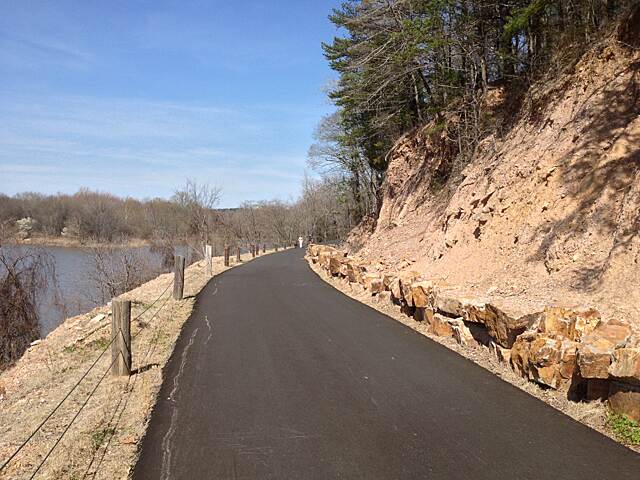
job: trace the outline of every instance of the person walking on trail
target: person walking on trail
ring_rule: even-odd
[[[301,236],[299,236],[298,239],[299,248],[302,248],[303,246],[303,237]]]

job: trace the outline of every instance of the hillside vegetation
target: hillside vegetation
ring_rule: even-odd
[[[616,30],[619,45],[631,49],[638,48],[638,24],[637,1],[563,0],[519,0],[497,3],[480,0],[461,1],[438,0],[360,0],[346,2],[329,17],[342,34],[323,46],[331,67],[340,75],[328,94],[339,109],[319,124],[315,143],[310,149],[310,165],[342,186],[343,200],[350,205],[346,210],[356,221],[368,216],[375,218],[383,200],[381,188],[397,142],[407,134],[415,134],[427,124],[431,139],[440,139],[426,169],[433,187],[441,188],[475,158],[478,146],[489,137],[504,138],[513,128],[522,111],[526,109],[534,116],[543,114],[546,98],[537,94],[543,85],[554,82],[571,71],[582,55]]]

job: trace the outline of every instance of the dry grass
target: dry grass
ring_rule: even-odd
[[[185,273],[185,299],[177,302],[171,298],[172,274],[165,274],[121,296],[133,301],[132,318],[147,310],[132,326],[133,375],[127,378],[117,378],[106,375],[66,434],[38,473],[36,478],[68,479],[99,478],[126,478],[137,456],[138,442],[144,434],[149,416],[162,382],[162,368],[169,358],[182,327],[192,311],[197,293],[206,285],[208,279],[202,262],[190,266]],[[100,313],[109,314],[106,306],[67,320],[40,343],[31,347],[15,366],[0,375],[0,466],[49,414],[108,345],[110,337],[110,316],[97,323],[90,320]],[[108,350],[77,388],[0,475],[0,479],[29,479],[111,365],[111,356]],[[214,259],[214,275],[224,271],[222,257]],[[243,262],[251,259],[248,254],[243,256]],[[232,257],[232,268],[236,260]]]
[[[63,247],[88,248],[99,247],[107,245],[111,247],[122,247],[137,248],[151,245],[148,240],[133,238],[120,242],[116,241],[112,242],[101,242],[90,240],[83,241],[74,237],[52,236],[42,236],[38,235],[27,239],[21,239],[17,237],[11,239],[10,243],[24,245]]]
[[[577,421],[584,424],[617,441],[620,440],[607,421],[607,409],[605,403],[596,401],[588,402],[576,402],[568,400],[565,393],[550,389],[545,389],[534,383],[527,380],[516,374],[509,365],[500,362],[488,348],[478,343],[472,346],[463,347],[452,338],[437,336],[428,331],[424,322],[419,322],[401,312],[399,306],[389,302],[378,302],[369,292],[361,290],[353,290],[345,280],[330,276],[320,266],[309,261],[310,268],[323,280],[350,297],[375,309],[409,327],[432,340],[441,344],[488,370],[505,381],[541,400]],[[627,445],[630,449],[640,452],[640,445]]]

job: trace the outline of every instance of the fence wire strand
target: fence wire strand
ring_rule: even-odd
[[[0,467],[1,473],[55,414],[93,369],[112,345],[118,336],[113,334],[109,342],[90,366],[55,407],[33,431],[7,459]],[[30,480],[34,478],[59,444],[90,400],[119,357],[115,356],[109,365],[76,413],[30,477]],[[164,295],[175,282],[175,275],[174,277],[156,299],[141,312],[134,317],[131,321],[137,321],[153,307]],[[165,306],[172,296],[167,296],[164,301],[149,320],[150,323]],[[83,338],[83,340],[87,338],[100,329],[107,325],[107,323],[95,329]],[[196,276],[196,271],[183,278],[183,283]],[[119,421],[131,395],[132,391],[127,394],[127,400],[118,420]],[[132,341],[142,332],[146,328],[140,328],[136,334],[132,336]],[[143,358],[144,361],[152,350],[151,345]],[[85,472],[86,477],[93,462],[93,459]],[[117,404],[116,412],[122,401]],[[132,385],[133,386],[137,380],[137,375]],[[119,335],[123,336],[122,330],[120,330]],[[103,459],[102,457],[99,464],[101,464]],[[127,380],[128,387],[130,380]]]
[[[83,403],[80,408],[71,420],[58,438],[54,444],[49,450],[43,459],[40,463],[37,468],[29,478],[33,479],[40,470],[51,454],[55,449],[61,441],[85,407],[112,367],[118,359],[118,356],[116,356],[100,378]]]
[[[0,467],[0,472],[6,468],[6,467],[30,441],[46,423],[59,409],[63,404],[71,395],[97,364],[104,355],[117,337],[114,335],[107,345],[96,359],[91,365],[56,406],[45,418],[18,448]]]

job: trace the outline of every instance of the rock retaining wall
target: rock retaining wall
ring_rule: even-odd
[[[382,267],[356,261],[337,248],[324,245],[309,245],[308,250],[309,261],[320,265],[329,275],[341,278],[355,288],[370,292],[381,301],[389,301],[401,306],[403,312],[418,321],[425,322],[434,335],[451,337],[464,347],[475,342],[489,347],[500,361],[508,365],[521,376],[546,387],[566,392],[569,398],[580,400],[607,400],[611,409],[640,422],[640,333],[622,320],[615,319],[603,320],[597,310],[589,309],[581,311],[551,306],[542,311],[518,315],[505,311],[493,304],[474,299],[461,298],[445,287],[437,285],[417,272],[396,273],[383,271]]]

